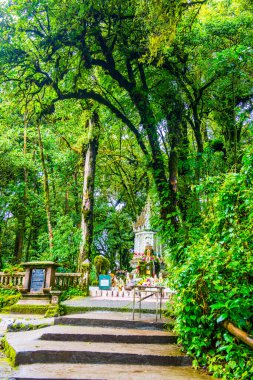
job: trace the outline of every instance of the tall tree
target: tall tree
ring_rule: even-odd
[[[48,170],[46,166],[44,151],[43,142],[42,138],[40,125],[38,123],[37,127],[38,135],[38,140],[40,151],[41,163],[43,172],[44,192],[44,197],[45,207],[47,218],[48,233],[49,239],[49,244],[50,252],[52,252],[53,248],[53,232],[51,216],[51,209],[50,194],[49,185]]]
[[[92,114],[89,118],[86,123],[87,134],[88,136],[87,140],[88,140],[87,144],[82,146],[83,172],[83,188],[82,199],[81,222],[81,230],[82,236],[78,264],[80,270],[83,260],[91,258],[91,251],[93,238],[94,198],[95,176],[96,165],[96,161],[98,150],[100,127],[99,117],[97,110],[93,110]]]

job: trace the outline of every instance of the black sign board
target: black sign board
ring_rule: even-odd
[[[32,269],[31,282],[30,288],[30,292],[42,292],[44,287],[45,277],[45,269]]]

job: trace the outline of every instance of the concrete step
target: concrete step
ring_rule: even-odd
[[[18,370],[13,373],[13,378],[17,380],[81,380],[162,380],[210,380],[210,376],[204,374],[196,371],[188,367],[173,367],[142,365],[137,366],[128,364],[76,364],[63,363],[59,364],[45,364],[21,365]]]
[[[173,334],[165,331],[155,330],[134,329],[130,329],[102,327],[78,326],[78,330],[76,326],[61,325],[57,325],[42,334],[40,340],[69,341],[95,342],[120,343],[152,344],[169,344],[177,342],[177,337]]]
[[[140,329],[163,330],[166,326],[167,321],[160,319],[156,320],[153,314],[152,315],[148,314],[142,314],[140,319],[137,314],[134,321],[132,313],[106,312],[88,312],[83,314],[77,314],[69,316],[65,316],[57,318],[55,318],[55,325],[65,325],[86,326],[109,327],[121,328]]]

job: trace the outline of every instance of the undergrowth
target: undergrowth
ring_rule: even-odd
[[[4,287],[0,285],[0,310],[5,307],[8,306],[10,306],[14,304],[21,298],[21,294],[15,288],[11,287]]]
[[[83,296],[83,297],[87,295],[85,290],[81,289],[77,287],[69,287],[69,288],[61,293],[60,297],[60,301],[62,301],[73,298],[74,297]]]

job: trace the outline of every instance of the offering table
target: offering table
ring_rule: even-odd
[[[159,311],[160,317],[161,319],[162,311],[162,300],[164,287],[162,286],[155,286],[135,285],[133,288],[134,292],[133,297],[133,321],[134,319],[136,308],[136,304],[139,303],[139,316],[141,319],[142,301],[143,301],[155,295],[156,303],[156,320],[157,322],[158,309]]]

